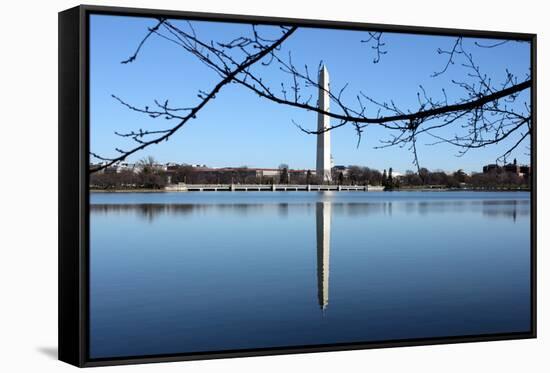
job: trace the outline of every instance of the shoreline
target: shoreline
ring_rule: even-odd
[[[448,192],[531,192],[531,189],[522,188],[516,189],[463,189],[441,188],[405,188],[401,189],[366,191],[349,191],[345,190],[339,191],[335,190],[331,190],[331,192],[349,192],[362,193],[385,192],[389,193],[394,192],[437,192],[441,193]],[[159,189],[89,189],[90,193],[193,193],[216,192],[211,190],[199,191],[171,190]],[[310,193],[319,191],[302,191],[288,190],[284,193],[305,192]],[[236,192],[260,192],[273,193],[273,191],[258,191],[254,190],[248,191],[242,191],[240,190]],[[223,190],[218,191],[219,192],[226,192],[231,193],[231,191]]]

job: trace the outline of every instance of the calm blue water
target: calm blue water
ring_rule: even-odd
[[[187,193],[91,193],[90,316],[90,353],[93,358],[290,346],[530,331],[530,201],[528,193],[450,192],[191,192]]]

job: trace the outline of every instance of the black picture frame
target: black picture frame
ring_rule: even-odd
[[[59,360],[80,367],[225,358],[379,348],[536,338],[536,280],[537,253],[536,248],[537,155],[536,146],[536,86],[537,82],[536,59],[536,34],[374,24],[351,22],[251,16],[145,9],[81,5],[59,13],[59,101],[59,244],[58,249],[59,271],[59,327]],[[533,84],[531,91],[532,112],[533,116],[531,159],[532,174],[531,209],[531,328],[529,332],[501,334],[458,336],[376,342],[270,348],[213,352],[147,356],[134,356],[112,359],[90,359],[88,352],[88,323],[89,205],[88,167],[89,161],[89,114],[88,91],[89,84],[88,67],[89,44],[88,35],[88,19],[90,14],[103,14],[142,17],[162,17],[244,23],[298,25],[302,27],[315,27],[438,35],[525,40],[531,42],[531,64]]]

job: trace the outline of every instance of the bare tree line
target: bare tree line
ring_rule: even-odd
[[[116,149],[118,156],[108,158],[92,152],[91,156],[104,161],[103,165],[93,168],[89,172],[95,172],[125,159],[129,156],[154,144],[166,141],[177,131],[196,116],[210,101],[216,98],[224,86],[234,83],[254,93],[260,98],[282,105],[327,115],[337,121],[327,131],[349,125],[353,126],[358,137],[358,145],[368,126],[379,126],[388,130],[388,137],[378,147],[408,147],[413,154],[413,162],[420,174],[421,166],[417,146],[419,135],[431,138],[431,144],[447,143],[458,148],[458,155],[463,155],[470,150],[486,147],[516,136],[511,144],[498,160],[503,161],[528,139],[532,131],[532,118],[530,102],[525,101],[521,107],[519,101],[521,92],[529,92],[532,86],[531,71],[520,78],[507,71],[499,83],[486,75],[475,61],[472,53],[466,49],[463,37],[456,37],[449,48],[436,50],[438,54],[446,57],[442,69],[431,74],[434,78],[444,75],[455,63],[465,70],[464,81],[451,80],[451,84],[461,89],[464,96],[453,101],[448,100],[447,92],[443,88],[439,99],[434,98],[421,86],[417,94],[418,107],[412,108],[401,108],[393,101],[381,102],[361,91],[355,94],[355,100],[344,99],[343,95],[349,84],[327,91],[334,109],[328,113],[318,108],[314,97],[319,89],[325,90],[317,83],[317,68],[313,70],[306,65],[298,68],[290,52],[283,57],[281,47],[299,28],[295,26],[270,26],[272,32],[275,27],[281,30],[278,38],[264,37],[256,25],[251,25],[249,34],[240,36],[227,42],[216,40],[202,40],[189,21],[184,29],[170,20],[161,18],[150,28],[131,56],[121,63],[134,63],[142,51],[143,45],[154,36],[164,39],[194,56],[217,75],[220,80],[211,90],[198,92],[198,104],[187,107],[172,107],[167,100],[163,102],[154,99],[154,106],[139,107],[128,103],[118,96],[112,96],[129,109],[151,117],[177,121],[176,125],[167,128],[154,130],[136,130],[124,133],[116,132],[118,136],[131,139],[136,145],[130,149]],[[368,37],[360,42],[371,47],[375,52],[373,63],[380,63],[388,50],[381,32],[366,32]],[[288,80],[273,84],[262,79],[261,70],[270,67],[277,68],[288,76]],[[492,44],[475,44],[476,48],[492,49],[513,41],[504,41]],[[439,130],[451,126],[456,130],[453,137],[440,135]],[[304,133],[315,135],[320,132],[292,121]]]
[[[212,185],[229,184],[253,184],[260,185],[283,184],[315,185],[324,183],[309,170],[291,170],[288,164],[280,164],[277,174],[265,175],[255,169],[244,166],[230,169],[212,169],[195,167],[188,165],[173,166],[166,170],[159,166],[153,157],[149,156],[144,158],[137,163],[133,169],[108,169],[103,172],[94,173],[90,175],[90,186],[95,189],[115,190],[130,189],[162,189],[169,184],[183,183],[188,184],[208,184]],[[501,168],[493,168],[487,172],[467,174],[462,169],[449,174],[440,170],[429,170],[422,167],[418,173],[407,169],[405,174],[394,175],[391,167],[382,171],[372,168],[352,164],[344,169],[332,168],[332,180],[339,185],[383,186],[388,190],[433,187],[479,189],[528,189],[530,184],[530,171],[524,174],[517,173],[517,168],[512,171]]]

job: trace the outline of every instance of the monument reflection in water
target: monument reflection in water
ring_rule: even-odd
[[[528,193],[409,192],[379,193],[343,192],[328,193],[298,192],[204,192],[197,193],[92,193],[90,209],[90,351],[92,357],[106,357],[262,348],[517,332],[526,331],[530,326],[530,201]]]
[[[331,229],[331,207],[330,202],[319,202],[316,204],[317,256],[317,272],[318,298],[319,304],[322,310],[325,310],[328,304],[329,298],[330,249]]]

